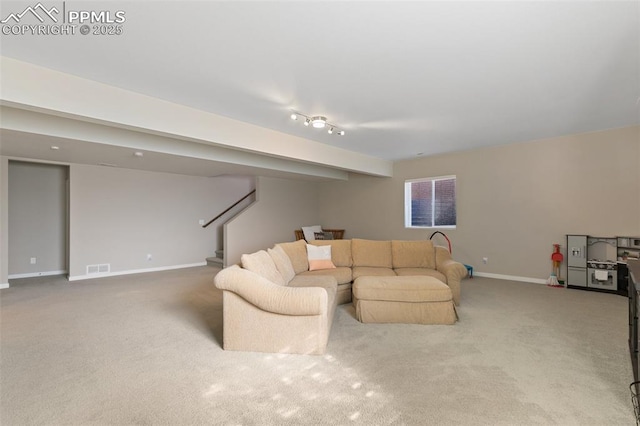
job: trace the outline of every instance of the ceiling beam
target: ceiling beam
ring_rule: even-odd
[[[0,98],[2,105],[110,127],[150,134],[167,138],[183,140],[285,160],[328,167],[344,171],[376,176],[392,176],[392,162],[302,138],[133,92],[38,66],[6,57],[0,57],[0,81],[1,85]]]
[[[27,139],[31,135],[39,135],[55,138],[53,145],[57,144],[56,140],[63,139],[82,142],[86,144],[94,144],[152,152],[178,157],[205,160],[211,164],[212,169],[232,165],[245,173],[249,169],[260,175],[267,171],[274,171],[301,176],[337,180],[348,180],[348,172],[315,164],[308,164],[276,158],[245,151],[233,150],[221,147],[160,136],[55,116],[22,109],[18,109],[0,105],[0,129],[23,133]],[[49,147],[44,147],[44,153],[50,153]],[[94,164],[102,161],[96,157]],[[0,152],[5,152],[4,147]]]

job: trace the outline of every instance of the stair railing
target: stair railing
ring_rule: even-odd
[[[232,205],[202,226],[204,228],[208,227],[211,224],[217,220],[236,206],[256,192],[256,190],[254,189]]]

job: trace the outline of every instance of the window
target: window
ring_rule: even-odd
[[[456,224],[456,176],[446,176],[444,177],[418,179],[405,181],[405,227],[432,227],[455,228]]]

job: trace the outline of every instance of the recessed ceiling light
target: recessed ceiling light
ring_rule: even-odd
[[[58,150],[61,149],[57,146],[51,146],[50,149],[53,150]]]
[[[139,157],[143,157],[144,155],[144,153],[139,151],[135,151],[137,152],[134,152],[134,156]]]

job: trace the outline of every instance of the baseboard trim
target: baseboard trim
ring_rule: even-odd
[[[9,274],[8,279],[14,279],[29,278],[45,276],[62,275],[67,274],[67,270],[60,270],[58,271],[51,271],[31,273],[15,274],[10,275]]]
[[[5,289],[10,287],[9,283],[4,283],[0,284],[0,289]]]
[[[479,272],[474,272],[474,276],[506,280],[524,282],[539,284],[547,284],[547,280],[543,279],[534,278],[528,277],[515,276],[500,274],[489,273]]]
[[[119,271],[97,274],[90,274],[71,276],[68,277],[69,281],[77,281],[98,278],[144,273],[165,271],[170,270],[180,269],[203,266],[207,265],[206,260],[205,262],[201,262],[190,264],[175,265],[162,267],[140,269],[134,270]]]

